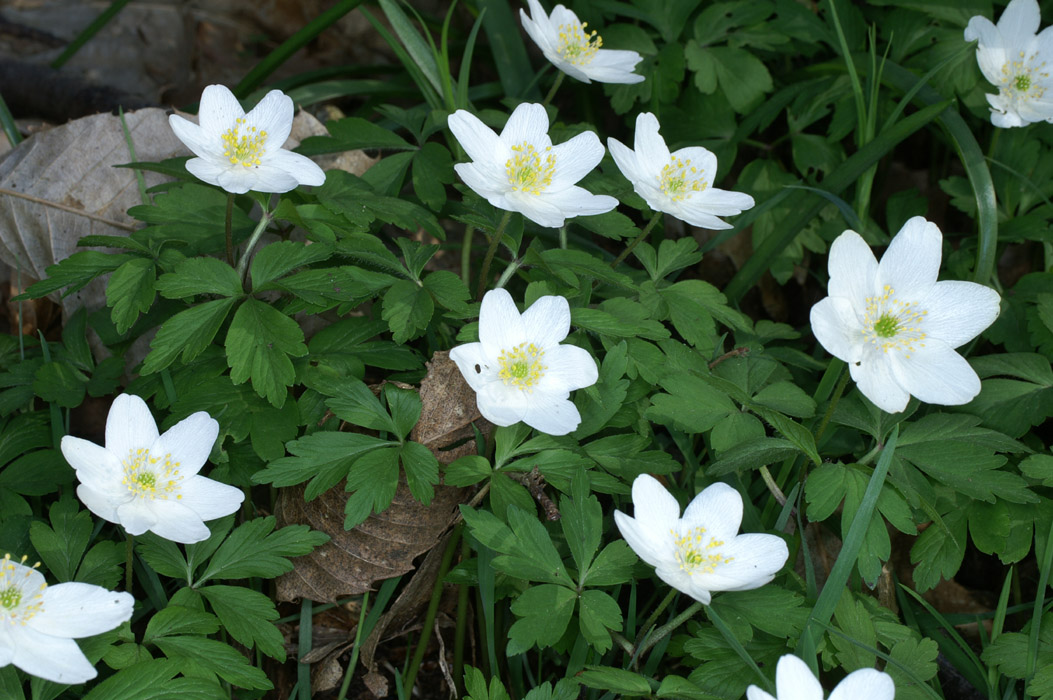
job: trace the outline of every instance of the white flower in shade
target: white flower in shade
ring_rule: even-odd
[[[640,195],[653,210],[667,213],[692,225],[710,229],[729,229],[733,227],[717,217],[738,214],[754,206],[754,199],[748,194],[718,189],[712,186],[717,170],[717,159],[713,153],[702,147],[685,147],[671,154],[659,130],[659,122],[652,113],[642,113],[637,116],[634,151],[612,137],[608,139],[608,146],[616,164],[624,176],[632,182],[635,192]]]
[[[636,51],[602,49],[602,39],[596,31],[588,31],[586,22],[581,22],[575,13],[561,4],[555,6],[550,16],[546,14],[537,0],[527,0],[530,10],[530,16],[521,8],[520,15],[525,30],[542,51],[546,59],[562,72],[582,82],[620,83],[629,84],[644,81],[644,76],[632,72],[642,58]]]
[[[278,90],[272,90],[246,115],[232,92],[223,85],[209,85],[204,90],[200,101],[197,125],[175,114],[169,117],[170,125],[178,138],[197,156],[186,162],[187,170],[202,181],[218,186],[231,193],[259,192],[280,193],[289,191],[300,185],[322,185],[326,178],[321,168],[307,157],[281,148],[291,132],[294,108],[292,99]]]
[[[776,698],[752,684],[746,691],[747,700],[823,700],[823,688],[804,661],[793,655],[784,655],[779,659],[776,669]],[[893,700],[895,693],[894,682],[888,674],[872,669],[859,669],[847,675],[835,688],[829,696],[829,700]]]
[[[76,495],[99,518],[122,525],[131,536],[149,531],[174,542],[193,543],[209,538],[210,530],[203,522],[231,514],[237,510],[245,497],[241,490],[199,475],[218,436],[218,423],[205,412],[193,413],[161,435],[145,402],[138,396],[123,394],[115,398],[107,418],[104,448],[81,438],[66,436],[61,441],[62,454],[75,470],[80,483]]]
[[[8,553],[0,562],[0,668],[11,664],[27,673],[56,683],[79,684],[95,678],[98,674],[74,640],[106,632],[131,619],[135,599],[127,592],[113,592],[96,585],[72,582],[48,586],[42,574],[33,567],[25,566],[26,557],[15,563]]]
[[[569,399],[569,391],[594,385],[598,377],[597,365],[587,351],[579,347],[561,343],[567,336],[570,326],[569,304],[563,296],[542,296],[521,315],[509,293],[502,288],[486,292],[482,302],[479,323],[479,342],[456,346],[450,352],[450,356],[476,394],[478,408],[483,417],[498,426],[507,426],[521,421],[541,432],[553,435],[563,435],[575,430],[582,420],[577,408]]]
[[[615,522],[624,539],[642,560],[655,567],[657,575],[669,585],[708,605],[713,591],[737,591],[757,588],[771,581],[788,559],[788,548],[779,536],[764,534],[738,534],[743,512],[743,501],[738,491],[724,483],[716,483],[703,490],[689,504],[681,518],[678,501],[653,477],[643,473],[634,480],[632,490],[634,516],[630,517],[620,511],[614,513]]]
[[[549,120],[543,105],[523,103],[515,109],[499,136],[475,116],[464,110],[458,110],[448,118],[448,126],[473,162],[454,165],[456,172],[469,187],[500,209],[518,212],[542,226],[558,228],[563,226],[566,218],[604,213],[613,209],[619,202],[613,197],[593,194],[574,185],[601,161],[605,150],[594,132],[584,132],[554,147],[548,134]]]
[[[954,349],[975,337],[995,321],[999,313],[1000,297],[996,292],[980,284],[964,281],[937,281],[942,251],[942,234],[936,225],[918,216],[907,221],[887,249],[879,264],[865,241],[854,231],[845,231],[832,244],[829,256],[829,295],[812,307],[810,316],[812,331],[821,345],[834,356],[848,363],[851,376],[864,395],[879,408],[891,413],[905,410],[911,394],[927,404],[958,405],[971,401],[982,388],[976,372]]]
[[[983,75],[999,90],[998,94],[986,94],[987,99],[992,109],[992,123],[1000,128],[1015,127],[1042,121],[1053,122],[1053,92],[1046,93],[1053,88],[1050,72],[1053,67],[1053,28],[1048,27],[1039,34],[1040,12],[1037,0],[1011,0],[996,25],[984,16],[972,16],[965,30],[965,41],[978,40],[977,59]]]

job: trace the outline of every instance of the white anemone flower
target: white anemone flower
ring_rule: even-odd
[[[475,116],[464,110],[458,110],[448,118],[448,126],[473,162],[454,165],[456,172],[469,187],[500,209],[519,212],[541,226],[560,228],[568,217],[606,213],[618,205],[614,197],[594,194],[574,185],[601,161],[605,150],[594,132],[584,132],[559,145],[553,145],[548,133],[549,121],[543,105],[524,103],[516,107],[499,136]]]
[[[570,313],[568,301],[563,296],[542,296],[521,315],[509,293],[503,289],[495,289],[486,293],[482,301],[479,322],[479,341],[454,347],[449,355],[476,394],[478,410],[486,419],[498,426],[508,426],[521,421],[541,432],[553,435],[564,435],[575,430],[582,420],[577,408],[569,399],[570,391],[590,386],[598,380],[598,371],[595,361],[587,351],[579,347],[562,343],[570,330]]]
[[[823,700],[823,688],[804,661],[793,655],[784,655],[779,659],[776,669],[776,698],[752,684],[746,691],[747,700]],[[893,700],[895,693],[894,682],[888,674],[872,669],[859,669],[847,675],[835,688],[829,696],[829,700]]]
[[[244,498],[242,490],[199,475],[218,436],[219,424],[204,411],[192,414],[161,435],[145,402],[138,396],[123,394],[115,399],[107,417],[104,448],[81,438],[66,436],[61,439],[61,452],[75,470],[79,483],[77,496],[96,516],[123,526],[130,536],[149,531],[175,542],[189,544],[207,539],[211,532],[204,522],[231,514],[238,509]]]
[[[131,618],[135,599],[127,592],[113,592],[96,585],[72,582],[48,586],[43,575],[33,567],[25,566],[26,557],[15,563],[7,553],[0,561],[0,668],[13,665],[27,673],[56,683],[71,684],[83,683],[96,677],[97,672],[74,640],[103,633],[115,628]]]
[[[553,9],[551,15],[547,15],[537,0],[527,0],[530,10],[529,17],[524,10],[520,10],[521,20],[525,30],[542,51],[546,59],[562,72],[584,83],[592,82],[629,84],[641,82],[646,78],[632,71],[643,58],[637,51],[602,49],[602,37],[594,30],[589,32],[586,22],[581,22],[575,13],[559,3]]]
[[[942,251],[942,234],[936,225],[919,216],[906,221],[878,263],[866,242],[855,231],[845,231],[832,244],[829,256],[829,295],[812,307],[810,317],[813,334],[826,350],[849,365],[851,376],[865,397],[889,414],[905,410],[911,394],[926,403],[946,405],[968,404],[982,388],[975,370],[953,349],[969,341],[993,323],[999,313],[1000,297],[993,289],[968,281],[937,281]]]
[[[764,534],[738,534],[743,512],[743,501],[738,491],[724,483],[715,483],[698,494],[686,508],[682,518],[677,500],[653,477],[644,473],[635,479],[632,487],[633,517],[616,510],[614,516],[617,527],[626,541],[641,559],[655,567],[657,575],[666,583],[706,605],[711,604],[711,592],[751,590],[770,582],[786,562],[789,553],[786,544],[779,536]]]
[[[608,148],[622,174],[632,182],[635,192],[643,198],[651,209],[669,214],[692,225],[714,230],[733,228],[718,217],[738,214],[754,206],[754,199],[748,194],[718,189],[712,186],[717,170],[717,159],[713,153],[702,147],[686,147],[671,153],[659,131],[659,122],[653,113],[642,113],[637,116],[634,151],[612,137],[608,139]]]
[[[1053,122],[1053,91],[1053,82],[1050,78],[1050,72],[1053,67],[1053,28],[1048,27],[1039,34],[1040,10],[1036,0],[1011,0],[999,19],[997,26],[984,16],[975,16],[970,19],[964,34],[966,41],[978,40],[977,59],[983,75],[999,90],[998,94],[986,94],[987,99],[992,109],[992,124],[1003,128],[1023,126],[1033,122]]]
[[[247,115],[229,89],[221,85],[209,85],[203,91],[199,106],[198,125],[177,115],[169,116],[169,123],[178,138],[197,156],[186,162],[187,170],[202,181],[218,186],[231,193],[240,194],[251,190],[270,193],[283,193],[302,185],[322,185],[326,178],[321,168],[307,157],[282,148],[291,131],[294,108],[292,99],[278,90],[271,90]]]

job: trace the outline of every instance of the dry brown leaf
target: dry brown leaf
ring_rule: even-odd
[[[307,524],[330,535],[331,541],[307,556],[295,559],[295,569],[279,578],[277,584],[279,600],[289,601],[304,597],[319,601],[330,601],[371,590],[377,581],[400,575],[413,569],[412,559],[433,548],[457,515],[457,505],[462,501],[463,489],[438,486],[432,503],[425,507],[414,499],[405,483],[400,484],[390,507],[382,513],[372,515],[350,532],[343,529],[346,493],[337,486],[308,504],[303,501],[303,488],[283,488],[277,503],[276,514],[280,522]],[[428,374],[421,383],[422,416],[410,437],[432,450],[442,464],[466,454],[473,454],[476,450],[471,422],[476,420],[486,434],[492,426],[478,416],[474,394],[446,352],[436,353],[428,364]],[[452,449],[444,449],[466,438],[471,438]]]

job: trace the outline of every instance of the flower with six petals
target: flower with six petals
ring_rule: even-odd
[[[575,430],[582,420],[578,410],[569,399],[569,391],[593,385],[599,376],[596,363],[588,352],[576,346],[561,343],[569,333],[570,313],[568,301],[563,296],[542,296],[521,315],[505,289],[495,289],[486,293],[482,302],[479,323],[479,341],[454,347],[449,354],[476,395],[478,408],[483,417],[498,426],[507,426],[521,421],[541,432],[553,435],[563,435]]]
[[[779,659],[776,669],[776,686],[777,696],[773,698],[770,694],[753,685],[748,687],[746,695],[748,700],[823,700],[823,688],[804,661],[793,655],[784,655]],[[828,700],[893,700],[895,692],[894,682],[888,674],[872,669],[859,669],[847,675],[835,688],[830,695]]]
[[[1011,0],[999,19],[997,26],[984,16],[975,16],[970,19],[964,34],[966,41],[978,40],[977,58],[981,71],[990,83],[999,89],[998,94],[987,94],[993,125],[1004,128],[1021,126],[1040,121],[1053,122],[1053,81],[1050,76],[1053,69],[1053,27],[1048,27],[1038,34],[1041,18],[1037,0]]]
[[[42,574],[33,567],[25,566],[25,556],[19,562],[13,561],[8,553],[0,562],[0,668],[11,664],[27,673],[56,683],[79,684],[95,678],[98,674],[74,640],[103,633],[115,628],[132,617],[134,598],[128,592],[114,592],[93,584],[71,582],[48,586]]]
[[[724,483],[715,483],[700,492],[686,508],[682,518],[677,500],[653,477],[643,473],[635,479],[632,488],[634,517],[615,510],[615,523],[625,540],[641,559],[655,567],[657,575],[669,585],[708,605],[713,591],[737,591],[757,588],[771,581],[788,559],[788,548],[779,536],[764,534],[738,534],[743,512],[743,501],[738,491]]]
[[[810,315],[812,330],[820,344],[834,356],[848,363],[851,375],[862,393],[878,407],[892,414],[905,410],[911,394],[927,404],[958,405],[971,401],[981,390],[980,380],[967,361],[953,349],[971,340],[993,323],[999,313],[1000,297],[993,289],[968,281],[937,281],[942,252],[942,234],[937,226],[921,217],[909,219],[894,238],[879,263],[864,240],[855,231],[845,231],[833,243],[830,250],[828,296],[812,307]]]
[[[529,35],[542,51],[546,59],[562,72],[586,84],[591,82],[631,84],[643,81],[645,77],[632,71],[643,58],[637,51],[601,49],[602,39],[596,31],[588,31],[586,22],[581,22],[575,13],[559,3],[553,9],[551,15],[547,15],[537,0],[527,0],[531,15],[520,9],[522,24]]]
[[[321,168],[307,157],[281,148],[291,133],[294,109],[293,100],[277,89],[270,91],[247,115],[230,90],[221,85],[208,85],[201,95],[197,125],[178,115],[169,116],[170,125],[176,135],[196,156],[185,163],[187,170],[204,182],[218,186],[231,193],[239,194],[251,191],[278,193],[287,192],[301,185],[322,185],[326,178]]]
[[[604,213],[617,206],[617,199],[604,195],[595,195],[574,185],[601,161],[605,150],[594,132],[584,132],[559,145],[553,145],[548,134],[549,120],[543,105],[523,103],[516,107],[499,136],[475,116],[464,110],[459,110],[448,117],[448,126],[473,162],[454,165],[456,172],[470,188],[500,209],[519,212],[541,226],[558,228],[563,226],[566,218]]]
[[[199,475],[218,436],[219,424],[204,411],[192,414],[161,435],[145,402],[138,396],[123,394],[115,399],[107,417],[104,447],[74,436],[64,436],[60,444],[63,455],[75,470],[80,483],[77,496],[93,513],[107,521],[121,524],[131,536],[148,531],[175,542],[194,543],[209,538],[210,530],[203,522],[231,514],[237,510],[245,496],[241,490]]]
[[[631,181],[635,192],[640,195],[653,210],[667,213],[692,225],[714,230],[733,228],[718,217],[738,214],[754,206],[754,199],[748,194],[718,189],[712,186],[717,170],[717,159],[713,153],[702,147],[686,147],[671,153],[659,131],[659,122],[653,113],[640,113],[637,118],[634,144],[635,150],[629,148],[614,138],[608,138],[608,146],[617,166],[625,177]]]

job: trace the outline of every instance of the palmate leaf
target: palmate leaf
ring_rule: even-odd
[[[145,359],[140,371],[145,375],[157,372],[166,368],[180,356],[182,363],[189,363],[210,345],[237,299],[225,298],[210,301],[197,305],[173,315],[162,324],[151,342],[151,350]]]
[[[254,390],[276,407],[282,407],[288,395],[286,387],[293,383],[295,372],[289,356],[298,357],[307,354],[303,331],[295,321],[276,309],[261,301],[250,298],[245,300],[235,313],[225,343],[227,358],[231,371],[231,382],[239,384],[251,379]]]
[[[263,653],[284,663],[286,653],[283,644],[284,640],[274,621],[278,619],[279,615],[274,603],[268,596],[248,588],[239,586],[214,585],[203,587],[197,590],[209,603],[225,629],[236,641],[250,648],[254,645]]]
[[[289,558],[307,554],[330,539],[324,533],[313,531],[305,525],[288,526],[275,531],[275,517],[263,517],[248,521],[234,530],[213,555],[204,571],[194,584],[198,586],[206,581],[219,578],[232,579],[255,577],[272,578],[293,569]]]

